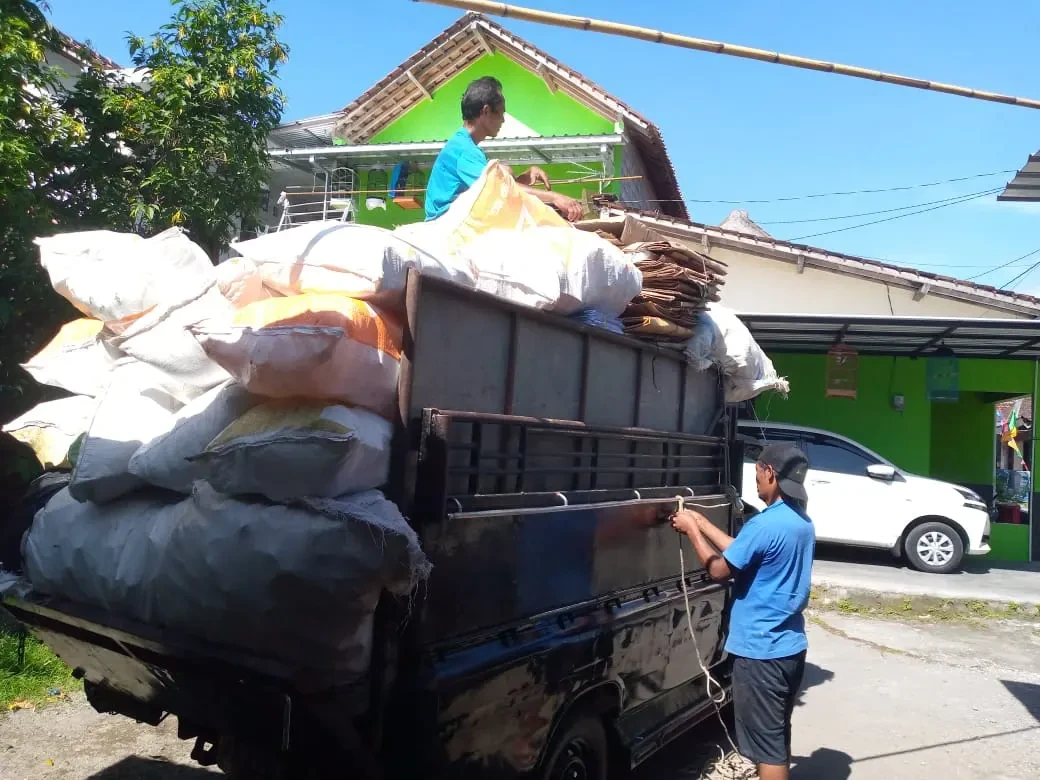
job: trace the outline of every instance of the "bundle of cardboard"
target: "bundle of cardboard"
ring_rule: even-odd
[[[656,231],[630,216],[623,224],[589,223],[587,229],[593,229],[605,239],[620,227],[620,234],[614,233],[614,240],[633,261],[642,273],[642,290],[629,304],[620,317],[627,334],[649,340],[672,343],[684,342],[691,338],[698,314],[706,310],[708,303],[720,301],[719,290],[727,273],[725,264]]]

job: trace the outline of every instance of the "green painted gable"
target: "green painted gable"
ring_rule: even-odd
[[[431,100],[423,100],[370,139],[370,143],[440,141],[448,139],[462,124],[460,106],[462,95],[470,82],[484,76],[495,76],[503,85],[507,112],[542,136],[613,133],[613,122],[604,118],[560,91],[553,93],[541,78],[502,54],[497,52],[478,59],[437,90]]]

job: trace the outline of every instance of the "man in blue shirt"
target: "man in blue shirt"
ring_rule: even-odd
[[[431,220],[441,216],[461,193],[468,189],[480,177],[489,160],[477,144],[486,139],[495,137],[501,129],[505,115],[505,102],[500,81],[492,77],[483,77],[472,82],[467,88],[461,102],[463,126],[446,144],[436,159],[426,188],[425,207],[426,219]],[[522,174],[514,176],[520,186],[545,203],[556,208],[567,220],[576,221],[583,216],[583,208],[578,201],[551,190],[549,178],[541,168],[533,166]],[[544,190],[534,188],[539,183],[545,186]]]
[[[807,496],[803,485],[809,461],[796,446],[775,444],[764,447],[756,463],[756,488],[767,507],[744,525],[735,539],[725,534],[700,513],[688,510],[675,514],[672,526],[687,535],[709,575],[716,580],[734,579],[733,601],[726,650],[734,657],[733,688],[737,743],[741,754],[758,765],[759,777],[765,780],[787,780],[789,774],[792,713],[803,676],[807,646],[803,612],[808,603],[815,536],[812,524],[805,512]]]

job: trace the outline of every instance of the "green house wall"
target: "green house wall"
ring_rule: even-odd
[[[552,92],[541,78],[502,54],[497,53],[479,58],[435,91],[433,99],[420,102],[369,140],[372,144],[438,141],[446,140],[461,127],[461,98],[466,88],[474,79],[492,75],[502,83],[508,113],[541,136],[610,134],[614,132],[614,124],[562,92]],[[358,222],[390,229],[424,219],[423,209],[405,209],[389,201],[384,209],[369,209],[360,197]],[[552,180],[566,180],[594,174],[600,178],[605,174],[601,163],[560,163],[540,165]],[[598,184],[569,184],[557,186],[558,191],[579,199],[586,189],[598,191]],[[369,170],[360,170],[361,189],[369,189]],[[619,149],[615,156],[614,170],[608,175],[619,175],[621,160]],[[604,191],[617,193],[617,183],[612,183]]]
[[[760,419],[810,426],[842,434],[875,451],[910,472],[971,486],[986,492],[992,484],[994,469],[994,402],[999,398],[1030,394],[1033,390],[1034,363],[1027,361],[962,359],[958,367],[959,399],[955,402],[928,401],[926,390],[926,359],[861,356],[859,362],[857,398],[826,398],[826,355],[778,354],[771,356],[778,373],[790,380],[791,392],[787,400],[769,393],[756,401],[756,413]],[[1000,560],[1028,560],[1028,527],[994,524],[990,557]],[[895,410],[890,399],[898,393],[904,396],[904,410]]]

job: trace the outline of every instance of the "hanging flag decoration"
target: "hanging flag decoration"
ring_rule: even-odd
[[[959,361],[950,349],[941,346],[934,355],[927,358],[926,369],[926,388],[928,401],[957,401],[959,397]]]
[[[825,397],[833,397],[856,398],[858,386],[858,353],[853,349],[837,343],[828,351],[826,367],[826,382]]]
[[[1028,465],[1025,460],[1017,441],[1019,415],[1022,403],[1022,399],[1018,399],[1007,418],[1003,420],[1002,433],[1001,438],[1003,443],[1007,444],[1018,456],[1022,461],[1023,468],[1028,471]]]

